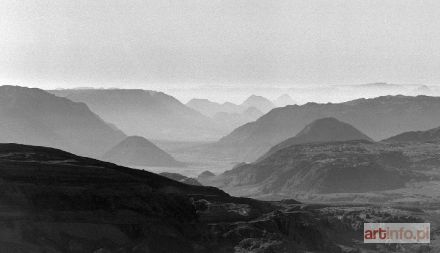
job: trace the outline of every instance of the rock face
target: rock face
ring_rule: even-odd
[[[375,140],[379,140],[407,131],[416,129],[423,130],[438,127],[440,123],[440,98],[424,96],[411,97],[407,96],[386,96],[370,99],[360,99],[347,102],[334,104],[330,103],[326,104],[309,103],[300,106],[294,105],[274,109],[257,120],[239,127],[223,138],[217,144],[217,149],[212,149],[217,153],[227,152],[238,161],[253,161],[267,151],[273,146],[299,133],[307,124],[324,117],[333,117],[351,125]]]
[[[212,140],[218,138],[226,132],[211,119],[192,109],[186,106],[173,97],[163,93],[159,92],[145,90],[125,89],[88,89],[84,90],[55,90],[51,92],[57,95],[66,97],[74,101],[86,103],[91,109],[105,120],[115,125],[129,135],[137,135],[142,136],[148,139],[155,139],[179,141],[194,140]]]
[[[117,253],[121,252],[194,253],[254,252],[269,253],[300,252],[321,252],[332,253],[369,251],[374,252],[429,252],[403,245],[398,248],[383,248],[357,243],[362,235],[362,223],[367,222],[425,222],[420,218],[414,218],[411,213],[390,207],[319,205],[305,205],[295,201],[267,202],[232,197],[216,188],[188,185],[142,170],[136,170],[84,157],[79,157],[63,151],[49,148],[11,144],[0,144],[0,221],[0,252],[30,252],[34,253],[55,252],[102,252]],[[438,252],[437,248],[430,252]]]
[[[340,121],[334,118],[322,118],[324,119],[319,119],[309,124],[294,137],[288,139],[276,145],[269,150],[269,152],[262,157],[266,157],[284,148],[297,144],[320,142],[334,142],[338,141],[361,140],[373,141],[373,140],[349,124]]]
[[[183,175],[176,173],[162,172],[164,173],[160,173],[161,176],[165,176],[166,177],[182,183],[193,185],[196,185],[201,186],[200,182],[196,181],[198,180],[194,178],[187,177]]]
[[[401,152],[388,149],[385,145],[377,144],[367,141],[346,141],[342,142],[314,143],[291,145],[278,150],[254,163],[242,165],[224,173],[225,188],[250,186],[254,188],[253,196],[268,194],[276,194],[286,196],[292,196],[298,192],[317,193],[346,193],[376,191],[402,187],[408,179],[401,170],[409,166],[408,158]]]
[[[135,166],[161,166],[166,167],[183,166],[184,164],[175,160],[173,157],[161,149],[151,142],[144,138],[139,136],[130,136],[112,148],[107,152],[103,155],[103,160],[115,163],[120,165]]]
[[[402,133],[384,140],[382,141],[387,142],[439,142],[440,140],[440,127],[439,127],[425,131],[413,131]]]
[[[94,113],[83,103],[72,102],[71,100],[53,95],[45,91],[38,89],[15,86],[0,86],[0,142],[12,142],[46,146],[51,147],[61,148],[80,155],[98,157],[125,137],[124,133],[103,121],[101,118]]]

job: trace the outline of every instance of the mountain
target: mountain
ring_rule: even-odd
[[[255,107],[250,107],[248,108],[241,114],[245,117],[250,117],[248,118],[253,119],[255,120],[265,114]]]
[[[241,105],[242,106],[247,108],[252,107],[254,107],[261,111],[265,113],[269,111],[274,108],[275,108],[275,105],[268,99],[264,97],[255,95],[252,95],[246,99]]]
[[[225,113],[241,113],[245,108],[242,107],[238,105],[228,102],[222,104],[210,101],[211,100],[205,99],[192,99],[185,105],[207,116],[212,117],[216,114],[224,112]]]
[[[296,103],[288,94],[284,94],[280,96],[275,100],[274,99],[274,104],[278,107],[284,107],[284,106],[296,104]]]
[[[203,178],[201,179],[206,178],[213,177],[216,175],[210,171],[206,170],[199,174],[198,178]]]
[[[349,124],[340,121],[334,118],[329,117],[316,120],[309,124],[295,136],[284,141],[276,145],[269,150],[263,157],[265,157],[278,151],[289,146],[298,144],[320,142],[334,142],[338,141],[361,140],[373,141],[373,140]]]
[[[271,153],[256,162],[238,166],[222,175],[223,188],[229,192],[233,192],[232,188],[240,188],[244,194],[252,193],[252,196],[267,195],[277,195],[291,197],[301,193],[318,193],[322,194],[335,193],[349,193],[364,192],[394,189],[404,186],[411,178],[402,171],[409,166],[409,159],[401,152],[390,149],[384,145],[362,140],[354,141],[315,143],[300,144],[287,146]]]
[[[309,103],[302,105],[292,105],[280,108],[275,108],[255,121],[242,125],[223,138],[211,149],[216,153],[226,152],[238,161],[253,161],[267,151],[273,146],[297,134],[308,124],[317,119],[328,117],[333,117],[351,125],[375,140],[380,140],[406,131],[410,131],[415,129],[424,130],[440,126],[440,97],[419,96],[415,97],[407,96],[384,96],[370,99],[359,99],[342,103],[329,103],[325,104]]]
[[[56,96],[40,89],[30,88],[15,86],[0,86],[0,142],[12,142],[62,148],[77,154],[98,157],[111,147],[123,139],[126,136],[119,130],[103,121],[100,117],[95,114],[83,103],[72,102],[71,100]]]
[[[390,206],[383,207],[370,205],[302,204],[294,200],[265,202],[246,198],[233,197],[215,188],[184,184],[143,170],[136,170],[88,158],[76,156],[60,150],[48,148],[13,144],[0,144],[0,199],[1,207],[0,218],[4,224],[0,229],[0,252],[30,252],[34,253],[55,252],[133,253],[140,252],[173,253],[274,252],[316,252],[337,253],[346,252],[383,251],[373,245],[367,246],[358,240],[364,222],[430,222],[426,214],[416,211],[417,218],[406,209]],[[420,248],[402,246],[388,252],[423,252]]]
[[[173,157],[161,149],[151,142],[144,138],[139,136],[130,136],[125,139],[112,148],[107,152],[103,156],[103,160],[115,163],[120,165],[137,166],[156,166],[167,167],[184,166],[181,162],[176,161]]]
[[[186,106],[173,97],[160,92],[136,89],[73,89],[71,90],[55,90],[49,91],[57,95],[65,97],[74,101],[86,103],[90,109],[99,115],[105,120],[115,125],[129,135],[139,135],[148,139],[179,140],[211,140],[216,139],[227,131],[222,129],[213,120]]]
[[[190,178],[177,173],[174,173],[164,172],[159,174],[159,175],[166,177],[179,182],[191,185],[196,185],[201,186],[200,182],[196,181],[198,180],[194,178]]]
[[[238,105],[228,102],[222,104],[213,102],[206,99],[191,99],[186,105],[191,108],[201,113],[210,117],[219,125],[224,129],[230,131],[237,127],[249,122],[254,121],[264,114],[260,110],[253,106],[243,105]]]
[[[231,130],[246,123],[254,121],[264,114],[261,111],[254,107],[250,107],[246,109],[241,113],[235,113],[219,112],[214,115],[213,118],[217,123],[223,125],[225,129],[229,129]]]
[[[385,142],[423,142],[421,143],[428,142],[439,142],[440,140],[440,127],[439,127],[424,131],[411,131],[399,134],[395,136],[382,140]]]

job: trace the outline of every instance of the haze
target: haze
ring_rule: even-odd
[[[212,1],[181,0],[163,1],[136,0],[132,1],[112,0],[108,1],[70,0],[47,1],[43,0],[21,1],[3,0],[0,5],[0,80],[2,84],[15,84],[45,88],[63,88],[83,86],[129,88],[133,87],[166,91],[184,100],[197,96],[226,101],[234,90],[233,100],[240,100],[253,91],[265,95],[268,89],[306,89],[313,87],[381,82],[405,84],[424,84],[434,86],[440,81],[440,18],[440,1],[357,1],[316,1],[271,1],[267,0],[251,1],[240,0]],[[333,100],[320,94],[306,99],[321,101]],[[220,91],[213,96],[212,87]],[[277,96],[281,90],[267,94]]]

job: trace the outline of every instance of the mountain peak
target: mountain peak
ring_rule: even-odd
[[[262,96],[254,95],[252,95],[246,99],[241,105],[241,106],[248,107],[254,107],[265,113],[269,111],[275,107],[275,105],[268,99]]]
[[[287,105],[292,105],[296,103],[289,94],[283,94],[277,98],[274,102],[277,106],[282,107],[286,106]]]
[[[295,136],[284,141],[278,144],[269,150],[263,157],[267,157],[267,156],[287,147],[298,144],[310,143],[319,142],[335,142],[339,141],[362,140],[373,141],[372,139],[351,125],[332,117],[327,117],[325,118],[318,119],[309,124]]]
[[[153,143],[143,137],[137,136],[129,136],[122,141],[107,152],[103,157],[104,160],[122,165],[126,165],[128,166],[132,165],[137,166],[182,166],[182,163],[178,162],[170,155],[158,147]]]
[[[325,117],[314,121],[309,124],[301,131],[294,137],[296,142],[323,142],[336,141],[359,140],[365,140],[372,141],[372,139],[351,125],[332,117]]]

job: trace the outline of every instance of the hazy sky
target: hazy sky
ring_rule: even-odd
[[[314,84],[347,84],[375,82],[440,84],[440,1],[436,0],[367,0],[288,0],[129,0],[0,0],[0,81],[4,83],[37,86],[45,88],[86,86],[109,87],[142,87],[148,89],[164,89],[199,86],[203,85],[259,87],[276,86],[291,86],[302,87]]]

